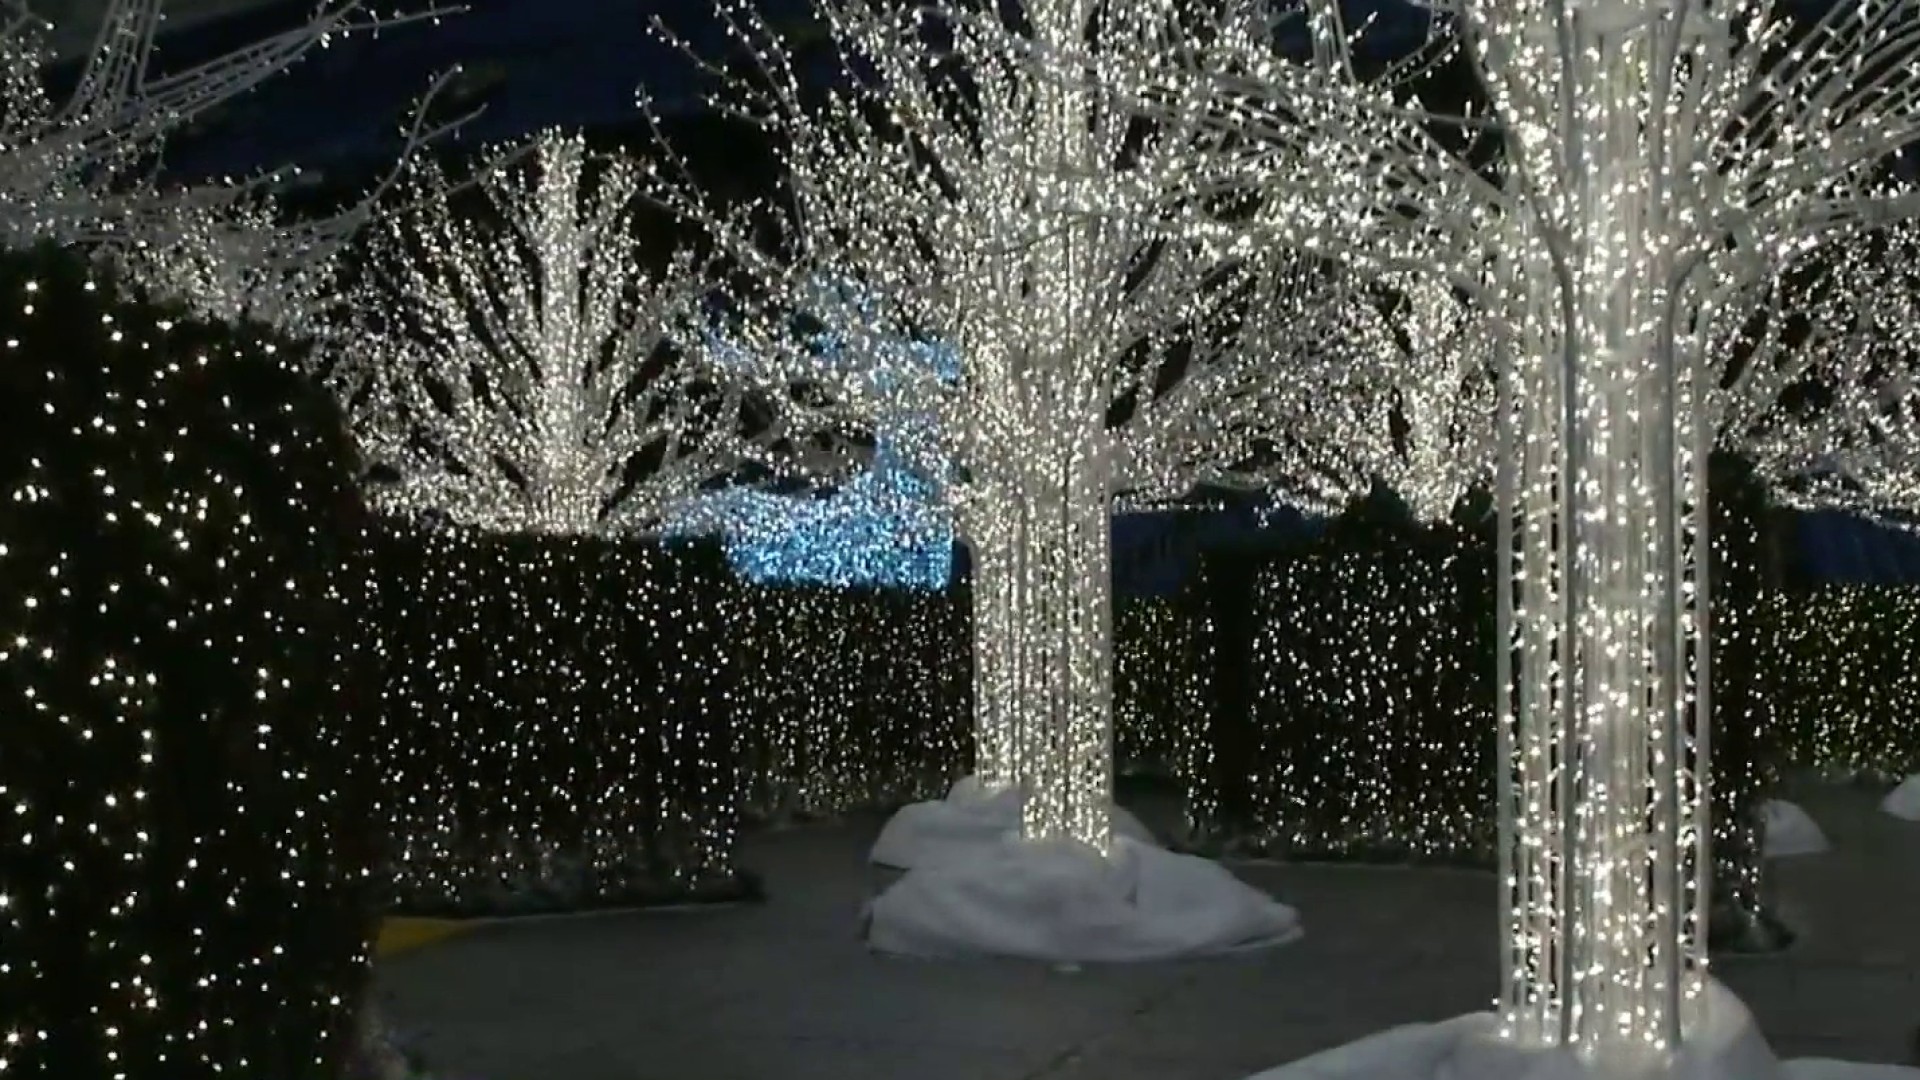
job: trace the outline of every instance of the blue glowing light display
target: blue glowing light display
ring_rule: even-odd
[[[953,572],[955,533],[942,488],[953,476],[952,464],[937,448],[937,401],[909,402],[903,393],[900,406],[876,429],[873,456],[868,468],[828,495],[782,495],[745,489],[719,491],[694,501],[676,518],[674,532],[721,532],[735,572],[752,581],[939,590],[948,586]],[[880,356],[858,355],[843,334],[830,329],[808,334],[809,350],[822,366],[860,365],[884,392],[905,370],[930,371],[945,385],[956,383],[960,374],[959,355],[946,344],[915,340],[891,342]],[[871,307],[852,286],[826,285],[822,291],[843,314],[854,317],[871,314]]]

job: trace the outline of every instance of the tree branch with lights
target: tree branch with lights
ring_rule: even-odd
[[[197,315],[221,320],[251,319],[300,337],[316,330],[332,284],[330,269],[350,236],[367,222],[393,177],[348,208],[317,220],[289,221],[276,205],[275,192],[296,173],[278,170],[245,182],[164,183],[158,175],[166,146],[175,136],[294,66],[313,49],[346,35],[441,18],[449,7],[385,19],[372,16],[359,0],[328,0],[305,23],[192,66],[167,72],[158,64],[156,46],[165,21],[161,0],[113,0],[69,87],[59,94],[49,91],[47,26],[17,4],[7,5],[0,43],[0,241],[15,250],[42,243],[88,246],[138,286],[163,298],[184,303]],[[428,125],[427,111],[447,82],[444,76],[427,91],[407,132],[401,160],[470,117]]]
[[[709,286],[701,262],[683,252],[663,261],[644,243],[636,219],[641,171],[630,159],[591,156],[581,138],[548,134],[524,161],[484,170],[476,185],[482,208],[463,213],[455,185],[438,167],[423,164],[414,180],[410,208],[382,220],[367,238],[368,272],[349,303],[354,315],[339,376],[369,466],[393,477],[373,490],[374,505],[391,514],[440,514],[457,523],[493,530],[578,535],[619,535],[656,530],[677,505],[750,463],[771,464],[770,449],[784,435],[778,419],[714,354],[699,305]]]

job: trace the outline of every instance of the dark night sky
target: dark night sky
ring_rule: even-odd
[[[469,11],[437,26],[404,27],[319,50],[297,68],[254,92],[195,137],[176,140],[168,165],[179,176],[241,174],[291,162],[349,173],[391,160],[399,145],[396,132],[435,73],[459,64],[484,91],[485,113],[461,132],[463,141],[486,144],[514,138],[546,126],[599,128],[636,125],[635,91],[643,84],[669,111],[697,109],[697,84],[685,59],[650,33],[648,19],[657,14],[711,56],[722,50],[710,0],[464,0]],[[292,24],[311,10],[312,0],[284,0],[247,14],[196,26],[172,36],[164,47],[176,61],[215,55]],[[1416,39],[1425,18],[1405,0],[1348,0],[1352,18],[1380,14],[1383,41]],[[810,0],[754,0],[780,24],[805,23]],[[1793,6],[1815,6],[1824,0],[1803,0]],[[402,0],[417,9],[425,0]]]
[[[647,24],[656,14],[712,55],[721,46],[710,0],[465,0],[469,11],[437,27],[408,27],[335,46],[259,90],[197,138],[178,141],[169,165],[181,175],[241,173],[288,162],[311,164],[390,158],[398,145],[392,134],[434,74],[460,63],[480,82],[492,83],[485,115],[464,130],[462,136],[481,143],[510,139],[548,125],[594,127],[635,122],[634,91],[644,83],[663,106],[684,108],[697,104],[697,85],[683,56],[653,38]],[[214,55],[296,22],[311,8],[311,0],[289,0],[244,15],[186,29],[167,40],[170,53],[178,61]],[[810,0],[754,0],[780,23],[803,23],[809,18]],[[1356,12],[1386,9],[1395,23],[1417,29],[1417,18],[1402,0],[1352,0]]]

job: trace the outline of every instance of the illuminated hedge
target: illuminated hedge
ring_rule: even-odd
[[[1762,569],[1768,564],[1763,539],[1771,510],[1765,488],[1745,462],[1724,453],[1712,458],[1712,473],[1711,660],[1712,729],[1710,734],[1713,835],[1712,840],[1714,912],[1711,930],[1713,947],[1764,947],[1780,933],[1765,907],[1762,802],[1777,788],[1786,754],[1776,716],[1778,655],[1774,624],[1765,617],[1766,597],[1772,585]]]
[[[739,721],[746,740],[747,805],[755,816],[777,818],[824,816],[871,809],[890,809],[915,801],[943,796],[954,780],[970,770],[973,751],[967,593],[962,588],[943,592],[799,585],[746,585],[732,655],[742,670]]]
[[[1446,530],[1342,528],[1287,552],[1217,554],[1206,559],[1199,587],[1219,656],[1213,717],[1194,737],[1206,744],[1187,756],[1203,764],[1189,775],[1190,816],[1201,842],[1304,858],[1483,860],[1491,857],[1493,828],[1493,636],[1490,550]]]
[[[1195,846],[1297,857],[1493,863],[1497,824],[1494,805],[1495,599],[1491,537],[1415,526],[1375,503],[1359,507],[1318,537],[1281,550],[1212,553],[1183,599],[1186,625],[1203,627],[1204,644],[1160,645],[1163,655],[1211,656],[1208,702],[1176,735]],[[1757,524],[1765,501],[1734,462],[1716,462],[1714,685],[1716,723],[1714,765],[1716,890],[1724,903],[1721,933],[1751,934],[1762,906],[1757,810],[1782,758],[1765,679],[1769,626],[1753,614],[1760,592]]]
[[[117,299],[62,256],[0,257],[0,474],[5,481],[0,523],[0,789],[8,836],[0,848],[0,1075],[31,1077],[243,1077],[273,1080],[333,1075],[341,1062],[376,916],[366,885],[372,861],[366,750],[344,708],[353,673],[336,662],[351,614],[328,589],[356,529],[344,438],[330,401],[272,363],[294,351],[242,330],[173,321],[168,310]]]
[[[735,652],[743,671],[741,693],[748,812],[763,818],[819,817],[895,807],[940,796],[973,766],[969,601],[964,585],[942,592],[797,586],[749,586]],[[1162,598],[1122,598],[1116,600],[1116,758],[1124,770],[1182,776],[1191,767],[1182,756],[1195,748],[1176,734],[1205,707],[1206,666],[1168,651],[1200,644],[1184,610]]]
[[[1211,642],[1193,611],[1170,597],[1116,597],[1114,616],[1114,720],[1116,766],[1120,772],[1174,778],[1189,776],[1203,764],[1193,756],[1206,750],[1197,741],[1180,735],[1200,723],[1210,703]]]
[[[1920,773],[1920,650],[1920,589],[1907,587],[1833,585],[1771,597],[1766,616],[1778,626],[1780,658],[1778,709],[1785,753],[1795,764],[1885,780]]]
[[[743,886],[734,867],[740,765],[733,666],[728,653],[736,592],[717,545],[613,543],[583,538],[485,535],[461,529],[383,529],[372,547],[365,638],[383,658],[381,817],[391,835],[393,909],[413,914],[508,914],[739,896]]]

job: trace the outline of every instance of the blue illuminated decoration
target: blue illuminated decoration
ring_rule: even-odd
[[[938,448],[936,401],[913,402],[903,393],[902,404],[877,427],[872,459],[867,468],[829,494],[787,495],[737,488],[713,493],[693,502],[676,518],[674,532],[722,533],[733,570],[749,581],[940,590],[949,585],[953,570],[955,533],[941,488],[952,476],[952,464]],[[946,344],[911,339],[894,343],[880,357],[856,356],[844,336],[830,329],[807,335],[808,350],[823,365],[863,364],[879,391],[888,391],[904,369],[932,373],[945,385],[955,384],[961,374],[958,354]],[[872,315],[871,306],[853,286],[829,284],[822,287],[830,306],[855,317]],[[734,347],[715,338],[716,351],[723,354]]]

